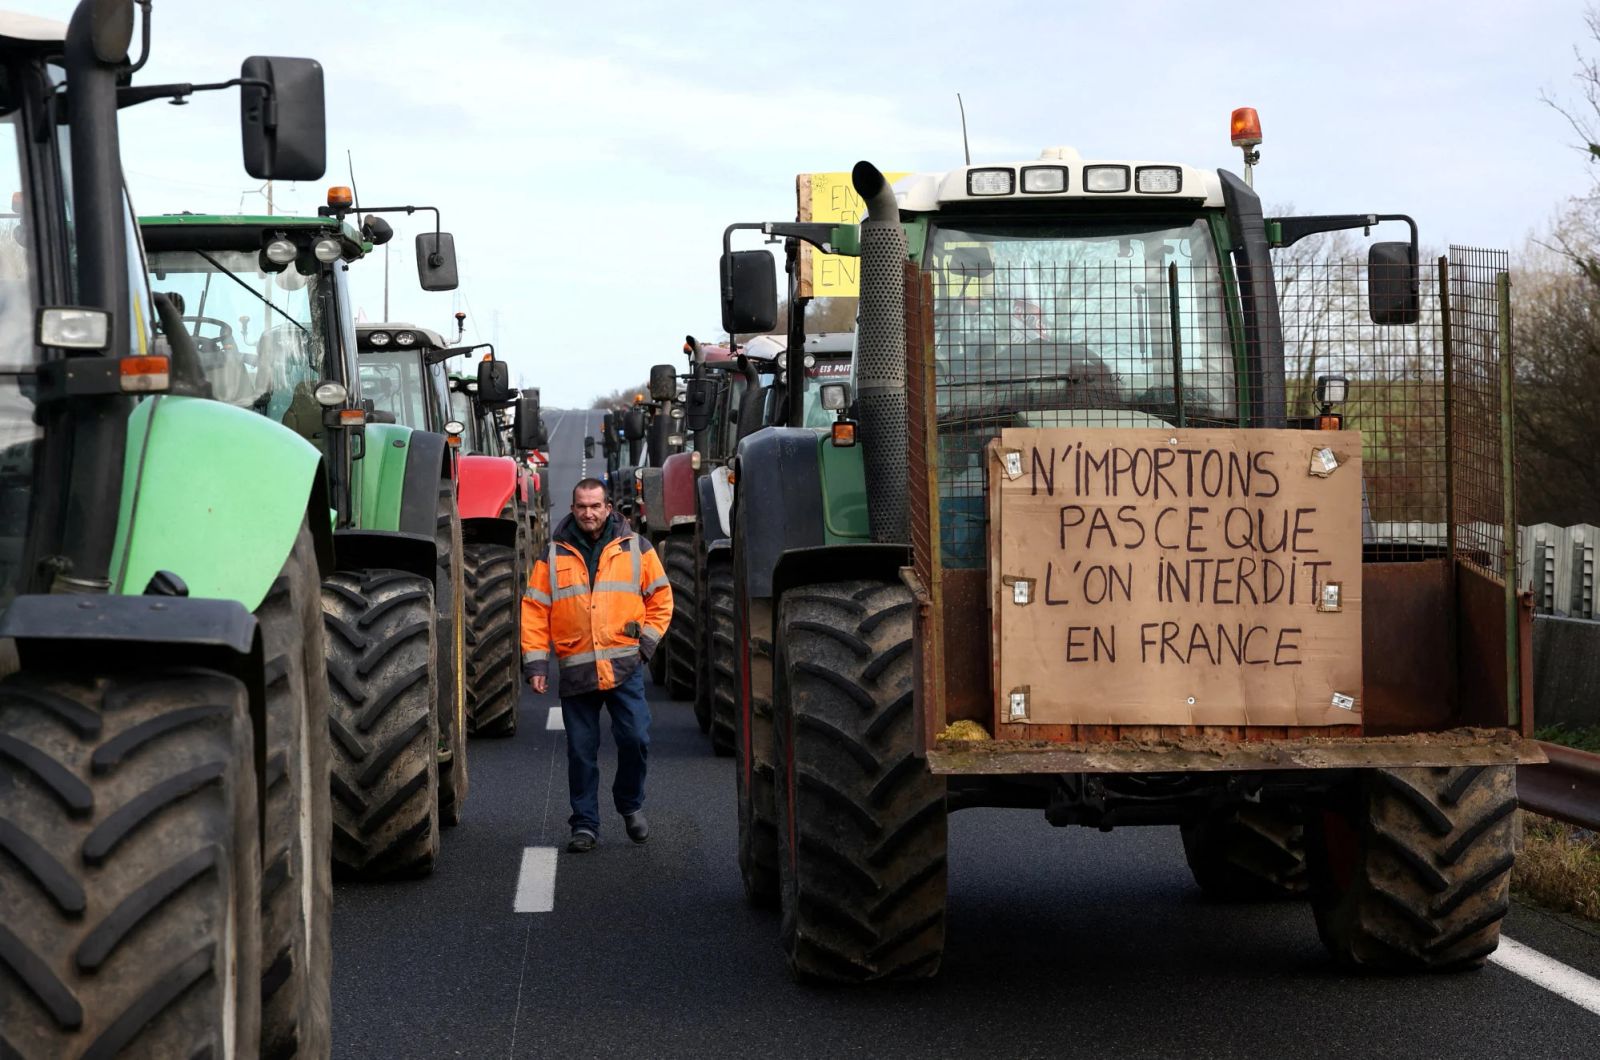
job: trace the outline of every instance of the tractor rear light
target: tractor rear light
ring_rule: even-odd
[[[1015,173],[1009,168],[983,168],[968,171],[967,186],[968,194],[974,196],[991,196],[1008,195],[1013,192],[1015,184]]]
[[[269,262],[280,265],[286,265],[295,261],[298,255],[298,248],[294,242],[286,238],[279,237],[271,240],[263,249],[263,254]]]
[[[379,331],[368,333],[367,340],[371,346],[380,348],[389,346],[392,340],[390,333]]]
[[[1093,193],[1119,193],[1128,191],[1130,184],[1129,167],[1122,165],[1098,165],[1085,167],[1083,172],[1084,190]]]
[[[343,253],[341,241],[333,237],[325,237],[317,239],[313,246],[313,253],[317,260],[323,263],[331,263],[340,259]]]
[[[670,448],[680,448],[684,443],[684,436],[680,434],[676,434],[667,436],[667,443]]]
[[[1022,169],[1022,189],[1024,193],[1035,194],[1064,192],[1068,187],[1067,168],[1058,166],[1033,166]]]
[[[362,426],[366,421],[365,409],[355,408],[339,410],[338,417],[340,426],[345,427]]]
[[[170,361],[166,355],[123,356],[119,361],[119,372],[121,388],[124,392],[152,392],[166,390],[169,384]]]
[[[417,337],[415,333],[407,331],[397,332],[394,336],[394,341],[397,346],[406,347],[410,347],[415,345],[417,341]]]
[[[318,404],[325,408],[333,408],[345,404],[348,398],[348,391],[344,385],[335,381],[328,381],[320,384],[314,389],[314,397]]]
[[[1262,141],[1262,133],[1259,118],[1255,109],[1250,107],[1240,107],[1232,112],[1230,122],[1230,138],[1233,146],[1244,148],[1259,145]]]
[[[1317,430],[1342,430],[1342,415],[1338,413],[1325,413],[1317,416]]]
[[[702,465],[702,454],[696,451],[691,454],[690,462],[692,469],[699,470]]]
[[[1136,190],[1142,193],[1153,194],[1173,194],[1182,190],[1182,174],[1180,168],[1164,166],[1138,167],[1136,174]]]
[[[848,420],[839,420],[832,425],[831,438],[832,445],[836,447],[852,447],[856,445],[856,422]]]
[[[50,307],[39,310],[37,325],[37,337],[39,345],[78,350],[103,350],[109,345],[110,315],[102,310],[68,307]]]

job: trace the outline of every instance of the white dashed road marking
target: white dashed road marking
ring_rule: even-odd
[[[560,707],[551,707],[548,712],[546,730],[564,730],[564,721],[561,709]]]
[[[1600,1016],[1600,981],[1507,937],[1501,936],[1498,950],[1488,960]]]
[[[523,852],[514,904],[514,913],[537,913],[553,911],[557,865],[557,851],[555,847],[528,847]]]

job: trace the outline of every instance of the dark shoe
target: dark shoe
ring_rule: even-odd
[[[572,834],[566,850],[571,853],[583,853],[591,851],[596,846],[597,838],[595,834],[587,830],[576,830]]]
[[[636,811],[632,813],[623,815],[624,824],[628,837],[636,843],[644,843],[649,837],[649,825],[642,811]]]

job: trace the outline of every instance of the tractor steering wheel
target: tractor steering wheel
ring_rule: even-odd
[[[219,353],[229,348],[237,349],[234,339],[233,326],[228,322],[218,318],[203,316],[186,316],[181,318],[184,322],[193,324],[192,333],[198,349],[200,353]],[[218,334],[215,338],[200,335],[201,328],[206,325],[214,325],[218,330]]]

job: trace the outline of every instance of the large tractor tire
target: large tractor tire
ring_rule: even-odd
[[[436,687],[439,742],[439,820],[444,826],[454,826],[462,820],[469,784],[466,720],[465,592],[462,535],[454,481],[442,478],[436,512],[436,565],[434,602],[437,616],[437,637],[435,645]]]
[[[735,592],[737,635],[740,648],[735,654],[736,677],[735,687],[740,698],[735,717],[735,767],[738,820],[738,863],[747,901],[756,908],[776,908],[779,898],[779,859],[774,784],[772,709],[772,646],[769,620],[757,627],[752,622],[741,582]],[[741,701],[748,695],[748,707]],[[763,600],[764,610],[771,603]]]
[[[329,696],[318,568],[309,524],[302,526],[289,559],[256,612],[264,643],[267,711],[266,844],[262,859],[262,1055],[267,1058],[324,1057],[330,1053],[331,917],[331,806],[329,796]]]
[[[945,937],[947,817],[945,781],[929,773],[918,756],[912,684],[912,596],[901,584],[853,580],[792,589],[782,597],[777,647],[780,682],[774,698],[774,757],[779,769],[776,799],[780,862],[781,938],[791,972],[800,981],[854,982],[932,977],[940,967]]]
[[[731,756],[734,752],[736,697],[734,662],[735,637],[732,557],[727,551],[711,556],[707,564],[707,598],[704,614],[707,624],[704,635],[705,670],[709,678],[710,715],[709,736],[714,753],[719,756]]]
[[[478,736],[506,737],[515,734],[520,683],[520,651],[518,636],[521,597],[515,549],[501,545],[477,543],[465,546],[466,626],[467,667],[468,671],[467,704],[469,731]]]
[[[1312,819],[1311,856],[1313,907],[1321,940],[1342,964],[1386,972],[1443,971],[1479,967],[1498,945],[1501,922],[1509,909],[1509,884],[1514,855],[1515,774],[1513,765],[1472,767],[1380,769],[1365,771],[1339,801]]]
[[[327,632],[327,666],[331,696],[330,730],[334,736],[332,778],[335,869],[369,878],[427,875],[433,869],[439,850],[438,790],[439,774],[434,656],[435,616],[432,581],[392,569],[334,574],[323,582],[323,608]]]
[[[1209,899],[1232,902],[1280,900],[1306,898],[1309,888],[1303,811],[1298,807],[1279,804],[1248,803],[1220,810],[1181,828],[1185,855],[1195,881]]]
[[[93,653],[74,673],[20,673],[0,681],[0,902],[0,1055],[11,1057],[122,1056],[185,1057],[253,1054],[261,1032],[260,870],[254,744],[246,688],[233,677],[197,668],[88,677]]]
[[[693,543],[686,535],[669,535],[661,544],[661,557],[673,595],[674,611],[666,637],[667,688],[670,696],[677,700],[693,700],[695,693],[695,678],[699,639],[696,622],[697,596],[695,585]],[[702,717],[698,711],[697,716],[702,732],[708,732],[710,724],[709,712]]]

